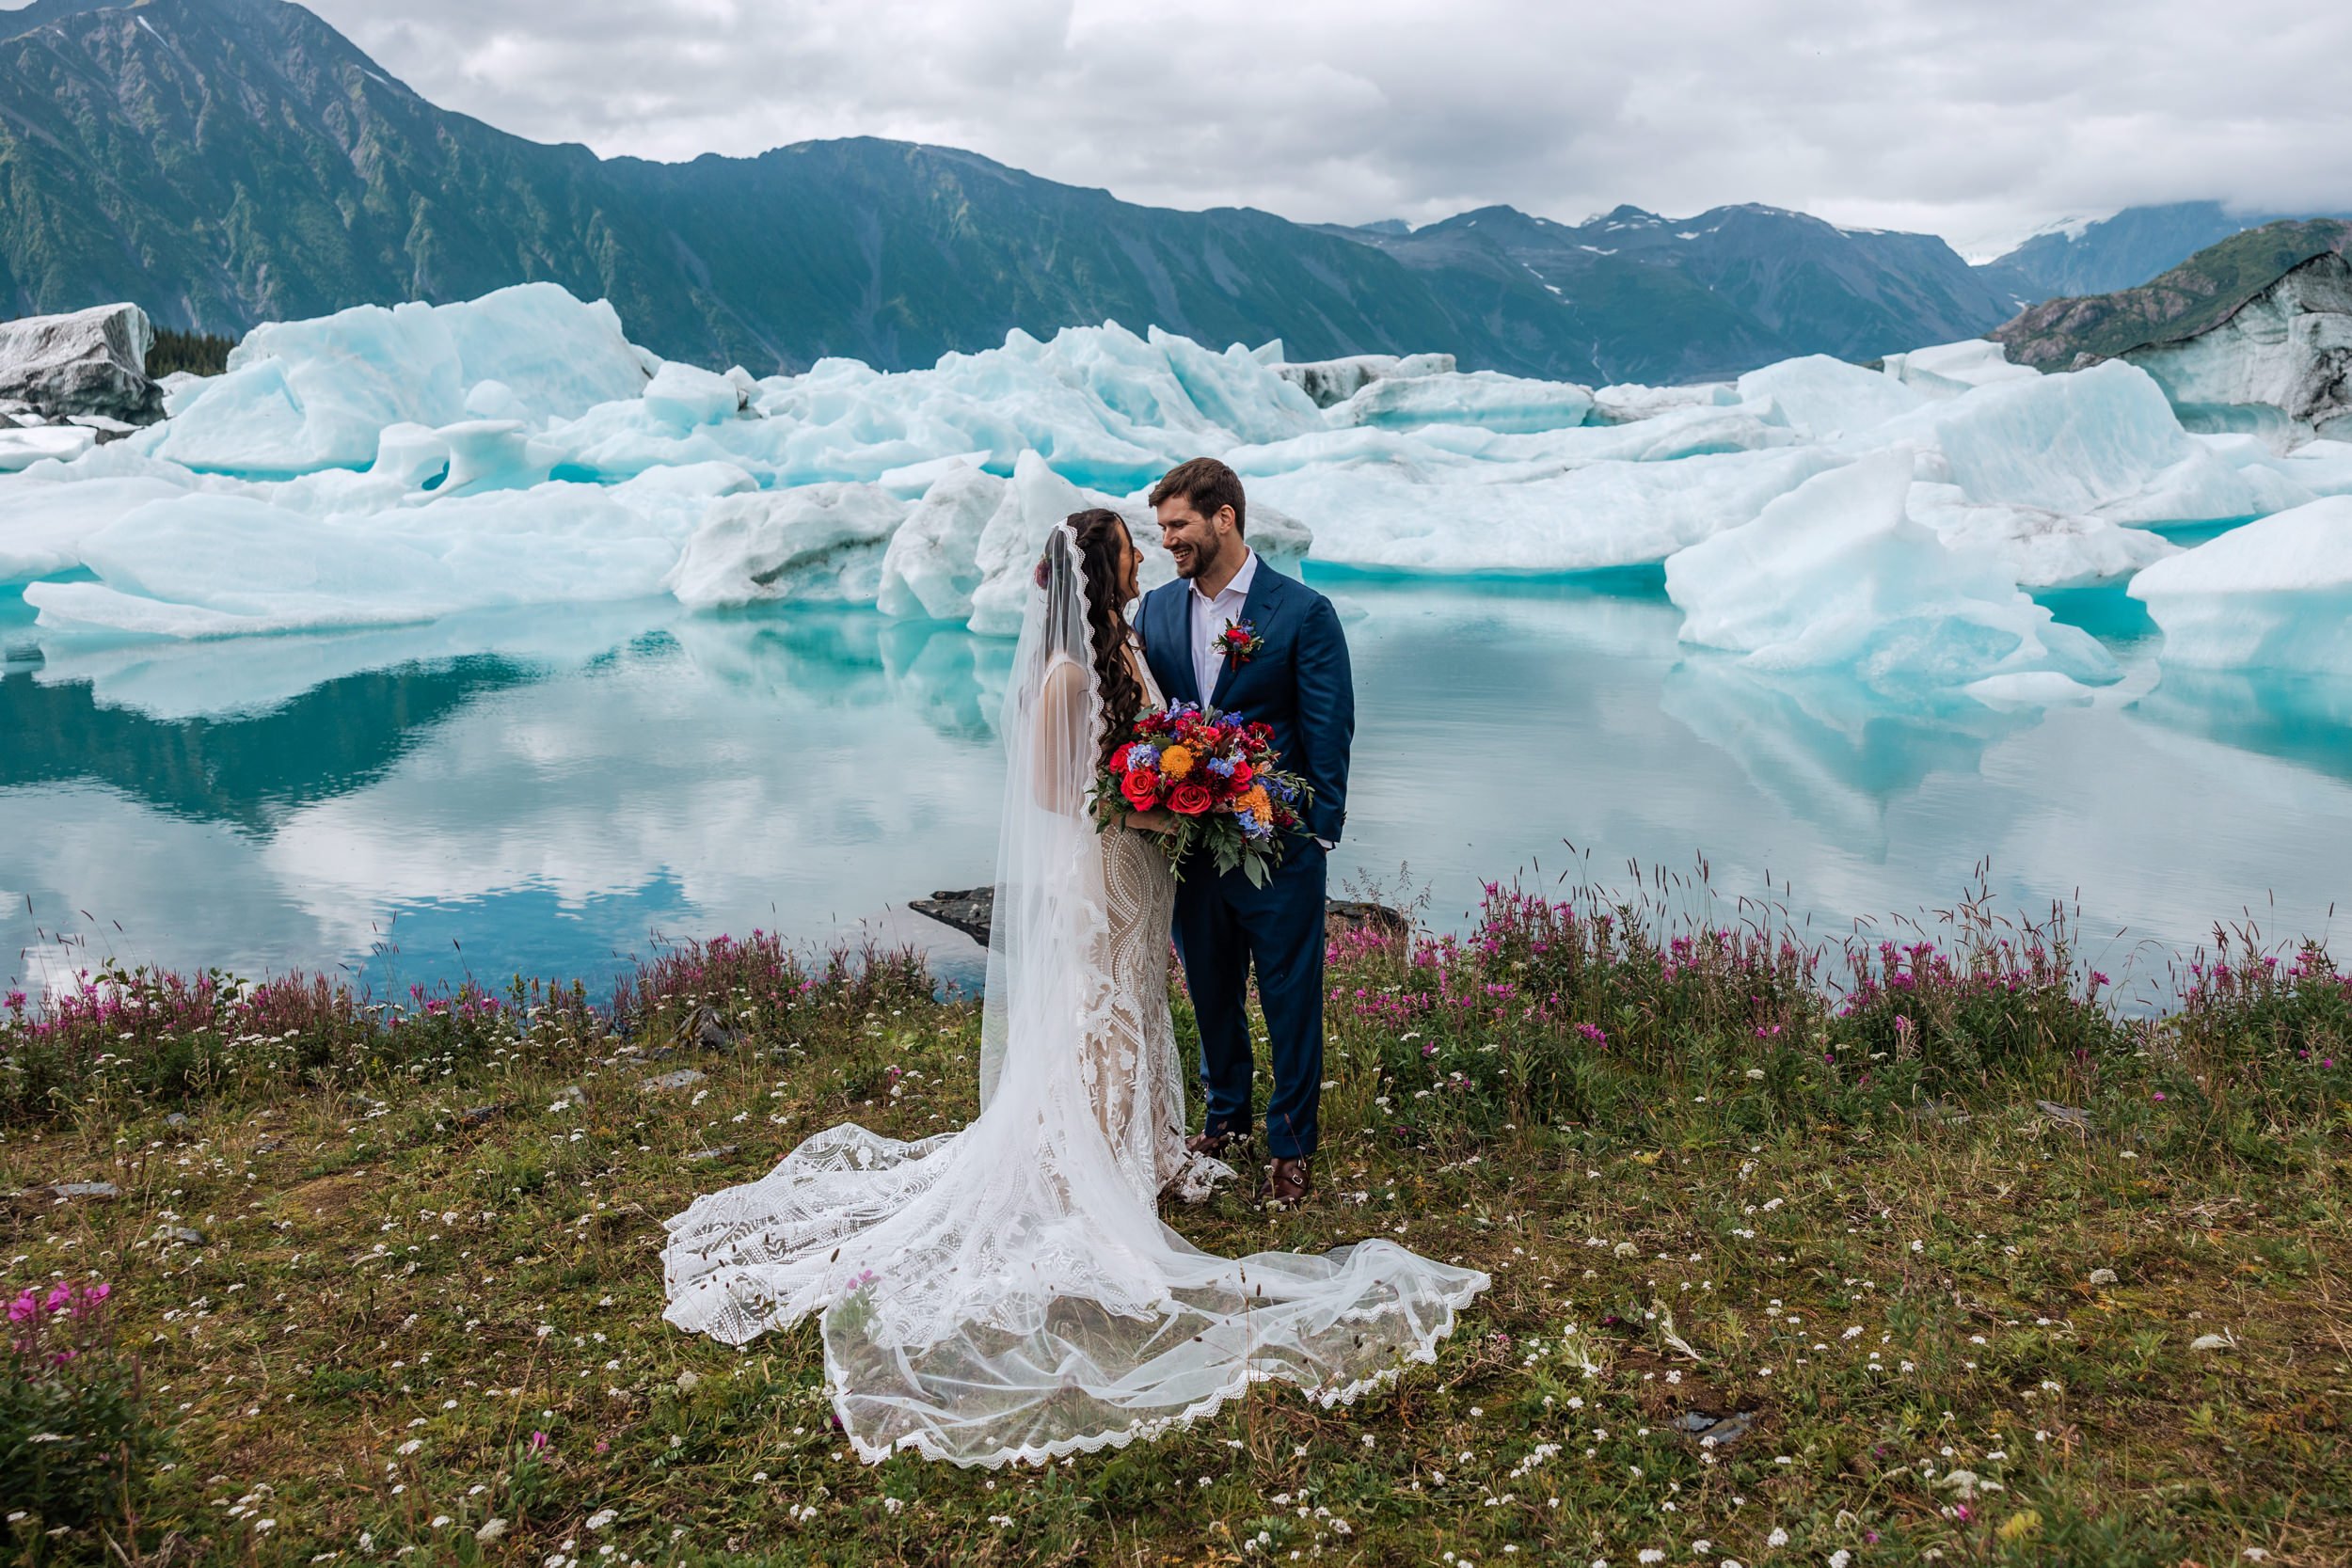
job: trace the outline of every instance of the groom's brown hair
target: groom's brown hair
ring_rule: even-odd
[[[1232,508],[1235,534],[1246,534],[1246,499],[1241,479],[1230,467],[1217,459],[1203,456],[1186,461],[1168,472],[1149,495],[1148,504],[1155,509],[1166,500],[1179,498],[1192,506],[1203,518],[1212,518],[1221,507]]]

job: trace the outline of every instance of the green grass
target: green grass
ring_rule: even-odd
[[[1963,928],[1944,955],[1864,956],[1873,985],[1840,1003],[1804,952],[1750,931],[1669,940],[1642,911],[1555,911],[1502,894],[1467,942],[1338,946],[1318,1196],[1288,1213],[1232,1192],[1169,1220],[1204,1248],[1316,1248],[1375,1233],[1495,1277],[1438,1359],[1358,1407],[1323,1411],[1273,1385],[1188,1433],[1032,1471],[854,1462],[831,1422],[812,1327],[729,1350],[661,1322],[660,1224],[698,1192],[758,1175],[803,1135],[848,1117],[898,1135],[952,1128],[973,1116],[977,1017],[902,961],[804,970],[769,942],[694,951],[600,1009],[559,991],[391,1016],[319,990],[54,1023],[0,1019],[8,1284],[102,1276],[172,1453],[112,1524],[50,1538],[30,1517],[7,1527],[22,1557],[183,1563],[1202,1562],[1572,1563],[1955,1563],[2330,1564],[2352,1560],[2345,1180],[2352,1171],[2352,1084],[2342,1059],[2347,987],[2316,954],[2205,970],[2178,1016],[2133,1022],[2083,993],[2058,943]],[[674,1026],[709,1005],[738,1031],[723,1049],[671,1045]],[[1708,1447],[1677,1421],[1746,1415],[1745,1434]],[[118,1198],[55,1200],[48,1182],[113,1180]],[[663,1092],[644,1080],[685,1066],[707,1080]]]

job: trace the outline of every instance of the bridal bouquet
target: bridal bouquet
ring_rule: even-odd
[[[1278,769],[1270,726],[1188,703],[1142,712],[1098,778],[1095,794],[1100,824],[1106,828],[1130,809],[1139,813],[1165,808],[1178,823],[1174,832],[1164,835],[1166,850],[1179,869],[1191,849],[1206,847],[1220,874],[1241,867],[1254,885],[1263,886],[1281,855],[1280,832],[1299,825],[1298,809],[1312,797],[1304,780]]]

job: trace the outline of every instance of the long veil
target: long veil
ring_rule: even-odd
[[[1122,1006],[1164,1006],[1164,997],[1120,997],[1105,959],[1104,845],[1088,809],[1101,717],[1075,537],[1065,524],[1048,539],[1001,713],[1008,766],[983,1026],[980,1117],[961,1132],[903,1143],[848,1123],[809,1138],[759,1181],[703,1196],[669,1223],[664,1262],[669,1322],[733,1344],[817,1312],[834,1408],[858,1455],[875,1462],[899,1449],[990,1467],[1127,1443],[1205,1416],[1258,1380],[1282,1377],[1327,1403],[1351,1402],[1412,1360],[1430,1360],[1459,1308],[1489,1283],[1485,1274],[1438,1264],[1377,1239],[1317,1255],[1264,1253],[1235,1259],[1201,1253],[1159,1221],[1151,1164],[1106,1134],[1091,1063]],[[1133,1069],[1174,1071],[1171,1059]]]

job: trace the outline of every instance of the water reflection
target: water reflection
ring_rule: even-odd
[[[2292,762],[2340,781],[2352,782],[2352,677],[2278,672],[2245,673],[2193,670],[2166,666],[2156,686],[2131,705],[2129,712],[2145,721],[2250,752]]]
[[[1996,710],[1960,694],[1939,694],[1899,702],[1846,676],[1756,673],[1731,659],[1694,653],[1667,673],[1661,698],[1661,711],[1736,759],[1753,785],[1829,839],[1883,863],[1891,849],[1891,807],[1937,773],[1966,777],[1979,774],[1988,747],[2038,722],[2038,710]]]
[[[516,612],[347,634],[188,644],[50,642],[0,673],[0,940],[35,982],[103,955],[254,972],[342,963],[377,984],[463,975],[609,975],[655,938],[767,927],[814,939],[867,929],[920,937],[972,968],[963,939],[899,912],[904,898],[991,876],[999,771],[993,729],[1012,647],[850,609],[691,616],[666,602]],[[1705,854],[1726,898],[1772,888],[1819,928],[1947,905],[1990,855],[1996,892],[2027,911],[2078,895],[2103,943],[2194,942],[2210,919],[2276,893],[2275,929],[2320,929],[2352,875],[2352,692],[2343,686],[2157,671],[2152,643],[2121,637],[2131,678],[2087,705],[2001,711],[1955,696],[1901,702],[1840,679],[1772,677],[1677,643],[1677,614],[1645,578],[1410,583],[1356,576],[1327,581],[1347,618],[1359,693],[1359,747],[1342,880],[1410,867],[1440,924],[1474,907],[1482,879],[1539,863],[1547,880],[1582,849],[1604,880]]]

